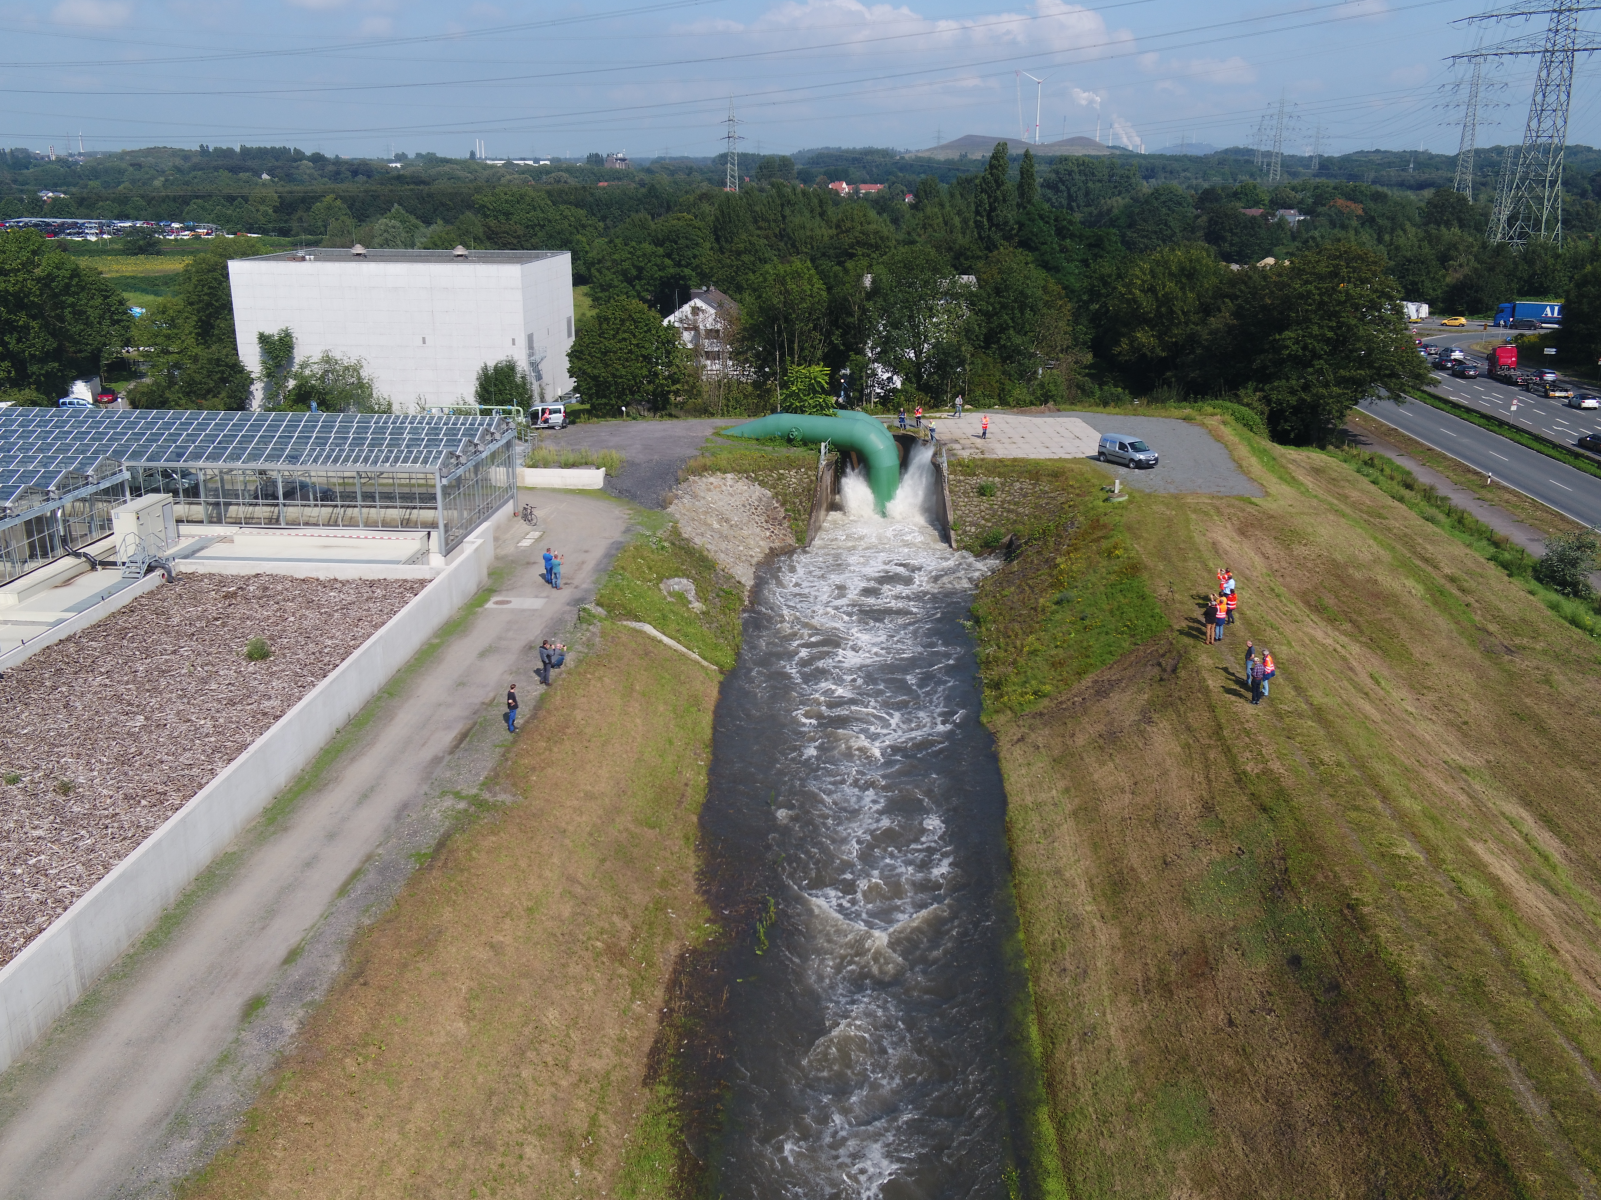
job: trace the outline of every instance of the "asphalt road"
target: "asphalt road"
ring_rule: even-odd
[[[624,457],[624,470],[617,476],[607,475],[605,490],[648,508],[664,508],[665,494],[677,485],[680,468],[697,452],[715,429],[738,423],[742,418],[581,422],[559,431],[547,431],[541,434],[541,444],[557,449],[576,448],[619,451]]]
[[[1366,401],[1361,408],[1375,417],[1485,473],[1584,524],[1601,527],[1601,480],[1485,429],[1413,399],[1402,405],[1386,399]],[[1521,393],[1504,387],[1508,395]],[[1487,405],[1485,411],[1498,411]]]

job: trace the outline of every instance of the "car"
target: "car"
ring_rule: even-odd
[[[1477,378],[1480,372],[1477,366],[1464,361],[1458,361],[1451,369],[1452,375],[1461,378]]]
[[[95,398],[95,403],[103,405],[114,405],[118,402],[119,396],[114,390],[107,388],[96,393]]]
[[[1465,327],[1467,323],[1466,317],[1456,316],[1445,318],[1440,322],[1443,327]]]
[[[1117,462],[1137,469],[1143,467],[1154,467],[1158,465],[1158,454],[1143,441],[1128,434],[1104,434],[1100,437],[1097,456],[1101,462]]]
[[[1424,343],[1420,346],[1423,350],[1431,354],[1434,354],[1438,352],[1438,347],[1432,343]]]
[[[1433,364],[1436,369],[1443,371],[1450,371],[1453,365],[1453,362],[1448,355],[1442,355],[1435,360]]]
[[[78,396],[67,396],[59,399],[57,403],[59,408],[79,408],[86,409],[92,407],[92,401]]]
[[[1554,382],[1558,379],[1558,375],[1555,370],[1548,368],[1542,368],[1534,370],[1534,377],[1542,382]]]
[[[565,403],[559,401],[552,403],[534,406],[530,411],[530,422],[534,428],[543,429],[547,428],[560,429],[572,423],[567,413]]]
[[[1513,329],[1537,329],[1541,327],[1541,322],[1531,318],[1519,318],[1512,321],[1509,327]]]
[[[1593,434],[1581,435],[1576,444],[1579,448],[1596,453],[1601,453],[1601,435]]]
[[[1567,398],[1565,406],[1578,409],[1601,409],[1601,398],[1589,393],[1577,393]]]

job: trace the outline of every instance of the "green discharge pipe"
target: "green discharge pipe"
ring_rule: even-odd
[[[874,497],[876,510],[881,516],[898,488],[900,476],[900,458],[897,443],[881,423],[861,413],[856,420],[841,416],[814,416],[784,413],[778,413],[723,430],[727,436],[755,438],[776,437],[815,443],[827,442],[860,453],[867,463],[869,484]]]

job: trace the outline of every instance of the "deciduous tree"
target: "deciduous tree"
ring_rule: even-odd
[[[660,316],[635,299],[617,299],[598,308],[593,320],[580,329],[569,353],[569,368],[584,401],[599,415],[617,415],[621,408],[663,410],[682,392],[688,378],[689,367],[679,331],[663,324]]]
[[[75,376],[98,373],[104,352],[127,344],[131,322],[125,300],[99,272],[74,260],[32,230],[0,233],[0,388],[14,393],[8,399],[53,403]]]

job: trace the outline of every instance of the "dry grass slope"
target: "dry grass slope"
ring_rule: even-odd
[[[1226,437],[1269,493],[1263,500],[1138,496],[1123,519],[1173,628],[1027,714],[995,720],[1008,787],[1016,881],[1060,1147],[1076,1196],[1596,1196],[1601,1172],[1601,836],[1597,648],[1490,565],[1325,455],[1253,446]],[[1194,599],[1224,562],[1242,578],[1240,621],[1220,648],[1201,643]],[[1252,711],[1240,671],[1246,636],[1272,648],[1280,668],[1270,701]]]
[[[497,778],[499,788],[521,798],[450,841],[354,950],[348,976],[312,1020],[273,1089],[255,1108],[238,1140],[185,1194],[208,1197],[614,1196],[647,1107],[641,1079],[665,984],[679,950],[703,930],[694,881],[694,845],[717,682],[713,673],[633,630],[607,625],[599,648],[564,678],[520,732]],[[672,1167],[633,1156],[626,1166],[633,1194],[650,1195]]]

